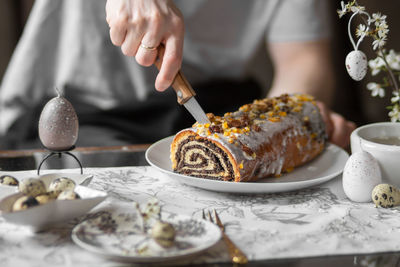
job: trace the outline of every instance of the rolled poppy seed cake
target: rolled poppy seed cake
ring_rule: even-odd
[[[171,143],[171,154],[172,168],[176,173],[202,178],[226,181],[243,182],[255,181],[268,176],[279,176],[285,172],[290,172],[295,168],[313,159],[322,152],[325,146],[327,137],[323,120],[315,101],[312,96],[301,94],[288,95],[286,94],[278,97],[256,100],[252,103],[244,105],[237,111],[218,116],[211,113],[207,113],[210,123],[204,124],[195,123],[192,127],[178,132]]]

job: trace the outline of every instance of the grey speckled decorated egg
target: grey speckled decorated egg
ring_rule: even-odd
[[[67,150],[74,146],[77,140],[79,127],[78,118],[74,109],[70,102],[61,96],[57,96],[49,101],[44,107],[40,116],[39,125],[38,127],[40,140],[45,147],[51,150],[58,151]]]
[[[382,182],[381,173],[378,161],[368,152],[364,151],[360,151],[352,154],[348,159],[344,167],[343,174],[342,182],[344,191],[347,197],[351,200],[357,202],[371,202],[371,193],[376,185],[380,184]]]
[[[367,72],[367,65],[368,65],[366,56],[362,51],[358,50],[357,51],[353,51],[348,54],[345,61],[346,68],[350,77],[354,79],[355,81],[359,81],[363,79],[365,76]]]

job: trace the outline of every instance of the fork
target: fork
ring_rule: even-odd
[[[220,229],[222,233],[222,237],[224,241],[228,248],[229,253],[231,258],[231,261],[236,264],[247,264],[248,260],[246,256],[233,242],[225,233],[225,228],[218,215],[215,209],[213,211],[215,219],[215,222],[210,212],[209,210],[207,218],[203,209],[202,214],[203,219],[209,220],[211,222],[217,225]]]

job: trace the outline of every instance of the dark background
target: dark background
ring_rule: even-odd
[[[373,77],[368,73],[366,78],[361,82],[355,82],[351,80],[347,74],[344,65],[345,56],[353,49],[347,36],[347,24],[349,15],[339,19],[335,11],[340,8],[340,1],[322,0],[320,1],[329,1],[332,16],[331,17],[333,30],[332,53],[336,74],[336,91],[335,100],[333,108],[340,113],[360,125],[371,122],[382,121],[388,121],[387,111],[385,107],[390,104],[391,91],[387,91],[385,98],[372,98],[369,91],[366,88],[366,84],[373,81],[380,82],[382,77],[377,76]],[[22,32],[34,0],[1,0],[0,6],[0,81],[2,77],[15,47]],[[389,25],[389,38],[386,48],[400,51],[400,17],[397,13],[400,8],[400,1],[394,0],[376,1],[359,0],[358,3],[365,6],[370,14],[376,12],[380,12],[388,16],[387,21]],[[371,39],[366,38],[359,48],[366,53],[369,59],[375,58],[375,52],[372,50]],[[358,25],[356,18],[353,22],[354,27]]]

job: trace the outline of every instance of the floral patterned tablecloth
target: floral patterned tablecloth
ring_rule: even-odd
[[[390,252],[400,250],[400,230],[399,217],[400,208],[389,209],[377,208],[371,203],[354,203],[347,199],[342,190],[341,177],[337,177],[326,183],[316,187],[293,192],[269,194],[233,194],[208,191],[178,183],[152,167],[145,166],[139,167],[95,168],[85,169],[85,173],[94,175],[89,187],[107,192],[108,197],[104,204],[135,201],[143,204],[153,197],[160,201],[163,211],[187,215],[200,218],[203,209],[215,208],[226,226],[226,231],[233,241],[238,244],[251,260],[286,259],[302,257]],[[71,230],[80,220],[76,219],[62,225],[58,225],[45,232],[35,233],[24,227],[8,223],[0,216],[0,266],[114,266],[115,262],[103,259],[75,245],[70,238]],[[220,242],[206,252],[181,263],[222,262],[230,262],[224,243]],[[78,170],[66,170],[74,173]]]

